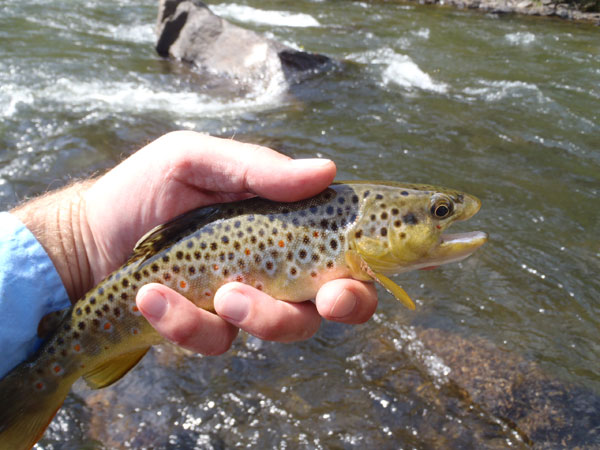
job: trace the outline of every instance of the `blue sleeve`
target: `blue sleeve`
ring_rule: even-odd
[[[0,212],[0,355],[0,378],[33,353],[39,345],[40,340],[37,336],[37,327],[42,317],[51,312],[69,307],[70,303],[66,290],[52,262],[42,246],[28,229],[14,216],[6,212]]]

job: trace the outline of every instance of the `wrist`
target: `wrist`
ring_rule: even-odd
[[[93,184],[92,180],[73,184],[59,191],[53,192],[27,202],[11,211],[32,233],[41,244],[52,261],[63,283],[71,301],[75,301],[91,288],[94,281],[86,248],[86,243],[90,234],[85,215],[84,192]]]

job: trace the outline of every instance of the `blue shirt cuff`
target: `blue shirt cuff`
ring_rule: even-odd
[[[47,253],[31,232],[13,215],[7,212],[0,212],[0,355],[0,378],[33,353],[39,345],[40,340],[37,336],[37,330],[40,320],[48,313],[70,307],[69,298],[61,279]]]

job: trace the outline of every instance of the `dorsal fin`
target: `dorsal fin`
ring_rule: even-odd
[[[184,234],[190,234],[205,225],[216,219],[221,208],[217,205],[200,208],[190,211],[179,216],[164,224],[157,226],[144,235],[135,246],[129,262],[144,259],[157,253],[161,250],[175,243],[182,238]]]
[[[85,374],[84,378],[88,385],[93,389],[99,389],[110,385],[117,381],[121,378],[139,362],[149,349],[149,347],[121,355],[95,368],[91,371]]]

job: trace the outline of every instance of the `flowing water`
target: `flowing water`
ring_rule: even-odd
[[[457,229],[488,231],[491,241],[469,260],[432,271],[404,274],[400,283],[418,302],[416,312],[405,310],[383,291],[376,317],[360,327],[325,323],[313,340],[288,345],[269,343],[242,334],[229,353],[218,357],[186,356],[169,346],[155,347],[136,369],[113,387],[93,393],[79,383],[41,442],[39,448],[429,448],[475,448],[600,446],[600,238],[600,28],[589,25],[388,2],[247,0],[213,5],[217,14],[293,46],[326,54],[343,62],[330,71],[287,90],[271,86],[242,99],[216,95],[194,84],[195,80],[155,54],[153,30],[157,6],[155,1],[92,0],[75,2],[52,0],[0,0],[0,205],[5,209],[30,196],[110,167],[151,140],[173,129],[191,129],[271,146],[293,157],[326,157],[336,160],[340,179],[387,179],[447,185],[475,194],[484,202],[480,214]]]

